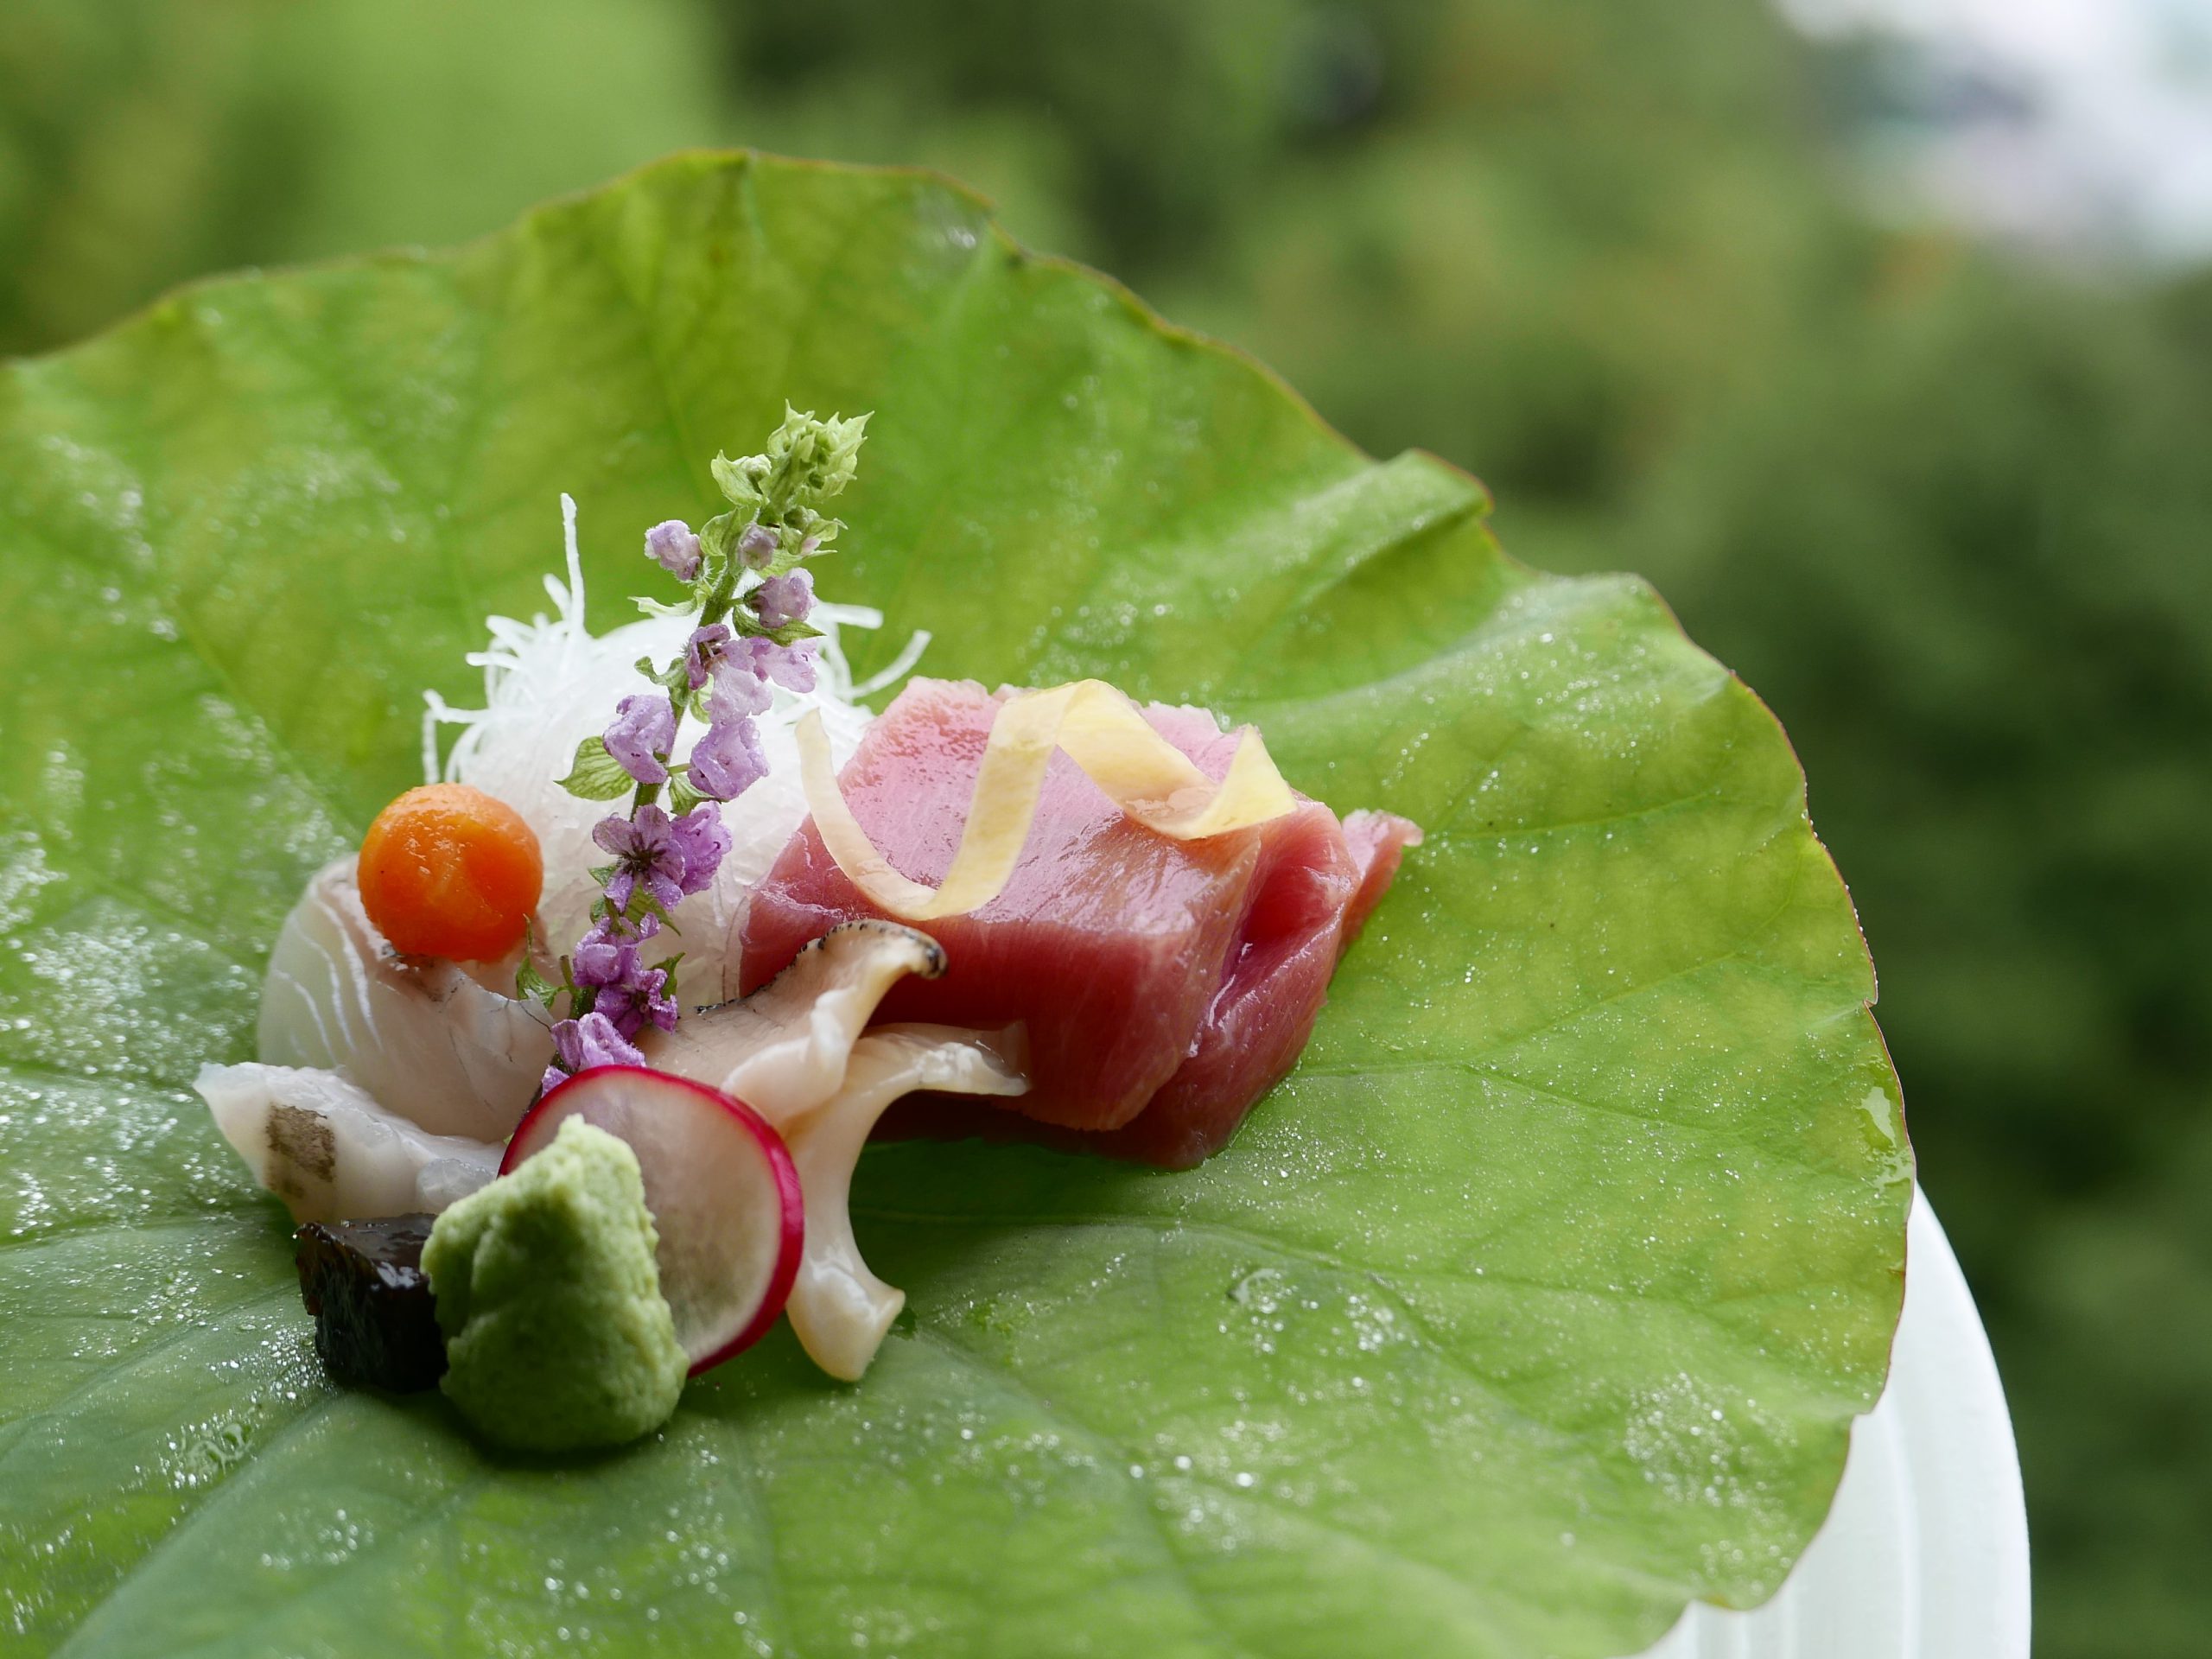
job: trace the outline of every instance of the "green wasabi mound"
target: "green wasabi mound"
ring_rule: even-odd
[[[434,1226],[423,1256],[450,1362],[441,1388],[486,1439],[518,1449],[554,1452],[619,1445],[658,1427],[674,1413],[688,1370],[667,1304],[661,1295],[655,1258],[658,1239],[634,1152],[620,1139],[572,1116],[543,1152],[444,1211]]]

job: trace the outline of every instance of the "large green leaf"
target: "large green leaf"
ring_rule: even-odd
[[[1630,579],[1548,579],[1498,554],[1474,481],[1423,455],[1370,462],[1252,364],[1168,328],[1096,276],[1012,248],[971,198],[929,178],[702,156],[675,160],[450,256],[391,257],[192,289],[89,346],[7,373],[0,439],[0,1648],[109,1655],[750,1650],[789,1655],[1599,1655],[1641,1647],[1696,1596],[1746,1604],[1772,1591],[1826,1511],[1854,1414],[1877,1395],[1898,1306],[1910,1161],[1847,898],[1805,819],[1802,777],[1774,721]],[[182,1084],[200,1059],[245,1058],[264,950],[302,880],[413,774],[418,689],[462,695],[486,612],[527,610],[557,552],[556,492],[576,494],[602,626],[635,580],[639,528],[710,503],[705,459],[766,431],[783,402],[877,414],[830,588],[936,632],[936,671],[1036,683],[1085,673],[1260,720],[1292,779],[1339,806],[1391,805],[1431,831],[1344,970],[1306,1058],[1222,1155],[1177,1176],[1020,1148],[907,1145],[871,1154],[855,1195],[863,1246],[913,1309],[861,1387],[829,1383],[781,1337],[693,1389],[665,1434],[619,1456],[566,1466],[501,1460],[464,1439],[442,1402],[334,1392],[315,1371],[277,1207],[253,1192]]]

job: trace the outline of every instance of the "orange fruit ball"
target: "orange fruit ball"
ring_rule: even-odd
[[[538,840],[520,815],[505,804],[467,785],[442,784],[410,789],[386,806],[372,823],[360,849],[357,874],[363,906],[369,918],[395,948],[406,953],[474,961],[497,961],[522,943],[541,893],[544,870]]]

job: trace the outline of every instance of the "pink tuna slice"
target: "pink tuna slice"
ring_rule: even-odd
[[[1128,819],[1063,754],[1054,755],[1022,859],[1003,892],[979,911],[919,925],[944,946],[950,966],[939,980],[905,980],[887,996],[879,1017],[988,1028],[1027,1025],[1031,1091],[996,1105],[917,1096],[887,1114],[880,1134],[1017,1134],[1174,1167],[1189,1167],[1226,1142],[1252,1104],[1288,1071],[1308,1039],[1339,954],[1394,877],[1402,849],[1421,838],[1414,824],[1387,813],[1357,813],[1345,823],[1313,800],[1270,823],[1200,842],[1175,842]],[[973,683],[914,679],[871,728],[839,780],[856,818],[891,861],[912,880],[941,881],[960,836],[984,744],[1000,700]],[[806,944],[840,921],[880,915],[832,861],[810,819],[785,846],[754,893],[743,926],[740,991],[767,982]],[[1204,709],[1151,705],[1145,718],[1215,779],[1224,775],[1236,744]]]

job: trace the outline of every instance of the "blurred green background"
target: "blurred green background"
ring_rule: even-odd
[[[1880,1014],[1903,1076],[1925,1180],[1980,1296],[2018,1419],[2034,1534],[2038,1652],[2060,1656],[2202,1655],[2212,1624],[2212,276],[2118,246],[2021,249],[1918,213],[1869,162],[1973,93],[1872,36],[1801,35],[1764,0],[1123,1],[1121,4],[825,0],[804,7],[676,0],[8,0],[0,34],[0,352],[36,352],[85,334],[177,280],[216,269],[466,237],[668,149],[703,143],[944,167],[995,195],[1017,235],[1114,270],[1170,315],[1252,348],[1369,449],[1434,448],[1489,481],[1507,546],[1539,566],[1647,573],[1704,643],[1770,699],[1806,760],[1815,819],[1850,881],[1884,976]]]

